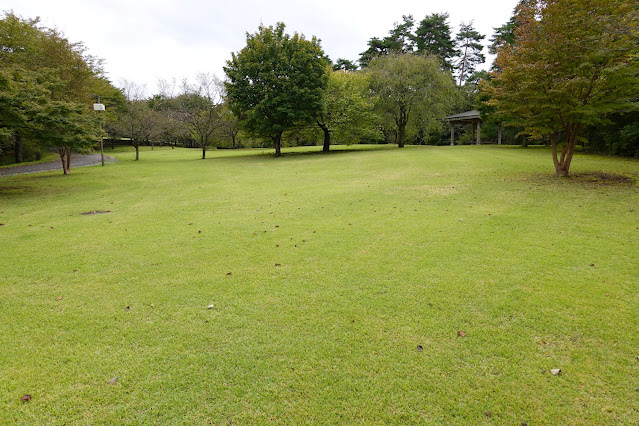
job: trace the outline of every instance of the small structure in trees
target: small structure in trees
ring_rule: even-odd
[[[457,123],[472,124],[473,134],[471,141],[476,139],[476,144],[479,145],[481,144],[481,124],[482,120],[480,117],[480,113],[476,110],[472,110],[449,116],[445,118],[449,123],[451,131],[451,141],[450,146],[454,145],[455,136],[454,133],[454,124]]]

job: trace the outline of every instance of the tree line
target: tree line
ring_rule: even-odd
[[[38,20],[25,20],[8,12],[0,23],[0,145],[4,151],[14,151],[16,158],[46,146],[56,146],[64,164],[72,150],[88,150],[102,136],[132,144],[139,159],[139,146],[166,143],[200,148],[204,159],[208,147],[272,146],[278,156],[282,146],[313,144],[328,152],[333,143],[445,144],[448,125],[441,119],[449,114],[479,108],[489,137],[503,127],[509,136],[551,145],[557,175],[567,175],[575,148],[579,144],[614,154],[639,155],[638,100],[637,9],[632,0],[521,0],[509,21],[494,31],[488,50],[498,56],[489,73],[476,68],[485,61],[482,42],[486,37],[464,22],[454,37],[446,13],[430,14],[418,22],[408,14],[382,38],[372,37],[357,63],[340,57],[333,63],[325,54],[318,39],[295,33],[289,35],[283,22],[246,34],[246,46],[227,61],[224,82],[208,74],[200,74],[194,82],[160,83],[160,93],[147,98],[140,86],[124,81],[117,88],[105,78],[100,61],[86,54],[83,44],[71,43],[56,31],[40,27]],[[108,106],[106,114],[95,114],[89,107],[98,93]]]

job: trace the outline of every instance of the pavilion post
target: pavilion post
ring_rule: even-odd
[[[480,145],[481,143],[481,122],[479,119],[477,122],[477,137],[476,141],[477,145]]]
[[[451,136],[450,145],[453,146],[454,146],[454,125],[451,123],[450,122]]]

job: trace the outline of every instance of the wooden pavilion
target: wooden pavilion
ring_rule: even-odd
[[[481,120],[479,111],[474,110],[452,115],[445,118],[449,122],[451,131],[451,141],[450,146],[454,145],[455,136],[454,133],[454,128],[453,124],[457,123],[472,124],[473,134],[471,141],[476,139],[476,144],[479,145],[481,144],[481,126],[482,120]]]

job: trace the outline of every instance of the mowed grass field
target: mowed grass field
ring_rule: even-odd
[[[263,151],[210,151],[202,161],[198,150],[144,149],[135,163],[133,151],[116,152],[120,162],[102,167],[76,168],[65,178],[60,171],[0,178],[0,423],[5,424],[351,423],[514,424],[638,424],[639,416],[639,161],[579,155],[572,161],[575,177],[556,179],[548,149],[472,145],[468,147],[358,147],[325,155],[291,149],[278,159]]]

